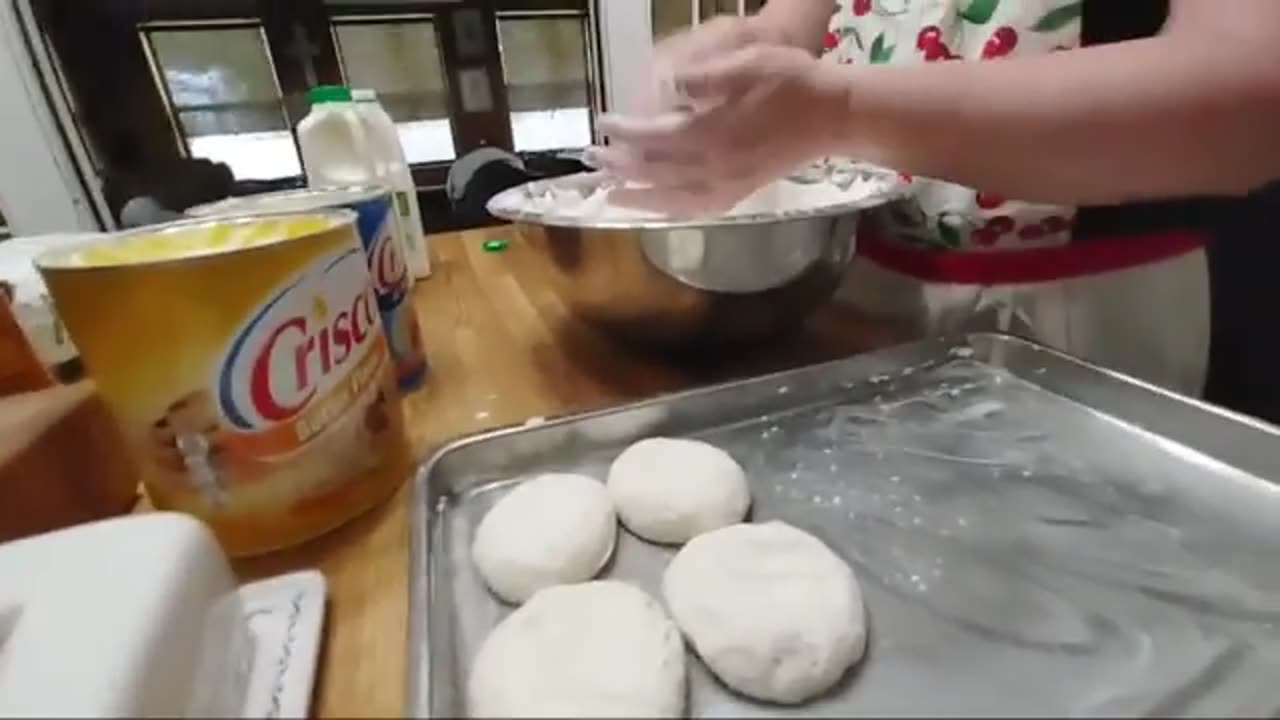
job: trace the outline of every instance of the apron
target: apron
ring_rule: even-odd
[[[1209,288],[1204,235],[1191,232],[1164,232],[1118,237],[1072,238],[1077,208],[1023,202],[994,193],[927,178],[908,178],[913,197],[869,214],[858,235],[858,253],[836,297],[868,314],[905,324],[922,335],[993,330],[1028,337],[1081,358],[1185,394],[1198,395],[1204,386],[1209,350]],[[997,62],[1005,58],[1072,50],[1080,46],[1082,3],[1077,0],[840,0],[825,40],[825,60],[845,64],[902,64],[959,61]]]

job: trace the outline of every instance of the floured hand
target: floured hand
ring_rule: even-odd
[[[612,144],[594,153],[593,162],[618,177],[646,187],[617,189],[612,203],[681,215],[722,213],[756,189],[823,155],[838,153],[844,133],[852,121],[843,67],[818,61],[800,49],[752,44],[723,56],[676,67],[673,71],[673,91],[687,102],[687,108],[646,116],[604,116],[599,125]]]

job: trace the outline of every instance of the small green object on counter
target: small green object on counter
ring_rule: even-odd
[[[485,241],[482,245],[483,250],[486,252],[501,252],[506,250],[509,244],[507,240],[501,239],[491,239]]]

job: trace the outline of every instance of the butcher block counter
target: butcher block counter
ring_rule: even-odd
[[[415,300],[432,369],[426,388],[405,398],[408,423],[417,456],[423,461],[444,444],[459,437],[540,417],[547,418],[623,403],[689,387],[846,356],[907,339],[833,304],[819,311],[799,335],[775,346],[715,367],[683,368],[630,353],[574,319],[551,284],[546,260],[522,242],[513,228],[493,228],[431,237],[433,275],[415,288]],[[404,705],[408,587],[410,482],[391,501],[333,533],[298,548],[238,563],[237,570],[245,580],[311,567],[322,569],[329,582],[330,606],[313,710],[318,717],[401,716]]]

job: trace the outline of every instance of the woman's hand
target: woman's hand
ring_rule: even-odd
[[[722,213],[756,189],[824,155],[837,151],[852,122],[844,67],[820,62],[801,49],[753,44],[717,58],[674,68],[673,89],[689,109],[645,117],[605,116],[599,126],[613,144],[595,153],[596,163],[616,176],[648,187],[615,190],[614,202],[683,216]]]

